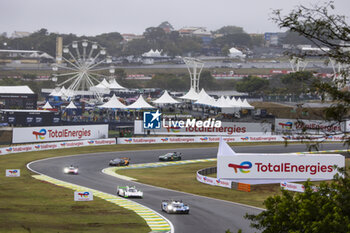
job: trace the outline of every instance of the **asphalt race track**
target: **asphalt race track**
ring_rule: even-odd
[[[107,175],[101,172],[102,169],[108,167],[108,163],[111,159],[122,156],[126,156],[131,158],[130,164],[154,162],[158,161],[158,156],[168,152],[177,151],[183,153],[183,160],[196,159],[212,158],[216,157],[217,151],[217,148],[173,149],[146,151],[110,152],[80,155],[41,160],[30,164],[31,169],[40,173],[54,178],[116,195],[116,189],[117,185],[135,185],[144,192],[144,199],[132,199],[160,213],[172,222],[177,233],[201,233],[205,232],[210,233],[223,233],[228,229],[235,233],[240,228],[244,233],[251,232],[256,232],[256,230],[250,228],[248,221],[242,217],[247,213],[260,213],[259,209],[249,207],[224,201],[212,199],[150,186],[123,180]],[[307,150],[305,145],[293,145],[291,144],[286,147],[282,145],[274,145],[235,147],[234,150],[239,153],[261,153],[302,152]],[[180,199],[189,204],[190,208],[190,215],[173,215],[162,212],[160,208],[161,201],[165,199]],[[79,166],[79,175],[68,175],[63,173],[63,167],[71,164]],[[340,144],[332,144],[323,144],[320,150],[327,150],[346,149]],[[169,177],[170,183],[173,177]]]

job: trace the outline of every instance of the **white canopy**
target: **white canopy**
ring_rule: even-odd
[[[248,102],[245,98],[242,104],[242,108],[249,109],[254,109],[254,107],[248,103]]]
[[[237,49],[233,47],[230,49],[229,50],[229,57],[233,58],[238,57],[238,58],[242,58],[246,57],[246,55],[242,53],[242,52]]]
[[[110,82],[109,89],[127,89],[123,87],[117,83],[115,79],[114,79]]]
[[[147,103],[142,96],[141,94],[138,99],[132,104],[126,107],[129,109],[147,109],[154,108],[154,107]]]
[[[95,86],[90,87],[90,90],[93,91],[100,92],[98,93],[105,94],[109,94],[110,92],[110,88],[109,90],[110,83],[105,79],[103,79],[100,83]]]
[[[48,101],[47,101],[43,107],[41,108],[44,109],[53,109],[53,108]]]
[[[174,99],[174,98],[170,96],[168,92],[165,90],[162,96],[156,100],[154,101],[153,102],[153,103],[158,104],[176,104],[180,102]]]
[[[127,108],[124,104],[120,102],[118,98],[117,98],[114,94],[111,99],[107,102],[100,106],[98,107],[101,108],[112,108],[112,109],[116,108],[121,109],[125,109]]]
[[[54,89],[53,90],[49,95],[50,96],[61,96],[61,95],[60,91],[56,90],[56,88]]]
[[[197,100],[198,98],[198,93],[192,88],[183,96],[178,98],[192,100]]]
[[[73,102],[72,100],[66,108],[67,109],[77,109],[77,108]]]
[[[34,94],[34,92],[28,87],[30,86],[0,86],[0,93],[3,94]]]
[[[111,83],[107,83],[109,82],[104,78],[99,84],[94,87],[99,88],[109,88],[110,84]]]
[[[194,103],[197,104],[207,105],[211,106],[216,107],[216,103],[215,99],[207,94],[203,88],[199,94],[198,93],[198,98],[196,102]]]

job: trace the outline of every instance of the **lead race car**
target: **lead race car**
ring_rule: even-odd
[[[174,152],[170,153],[169,153],[159,156],[159,160],[162,161],[177,161],[182,159],[182,153]]]
[[[189,207],[186,203],[185,205],[181,200],[163,200],[161,204],[161,209],[167,213],[181,213],[188,214],[189,212]]]
[[[78,167],[73,165],[72,165],[65,167],[63,170],[63,172],[66,174],[73,174],[77,175],[78,173]]]
[[[133,186],[117,186],[117,195],[124,197],[135,197],[142,198],[143,196],[143,192],[137,189]]]

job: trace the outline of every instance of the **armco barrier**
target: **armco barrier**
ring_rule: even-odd
[[[49,143],[41,143],[26,145],[16,146],[6,147],[0,148],[0,155],[25,152],[38,151],[45,150],[58,149],[69,148],[85,146],[92,146],[107,145],[116,144],[116,139],[114,138],[110,138],[108,139],[96,139],[92,140],[70,141],[59,142]]]

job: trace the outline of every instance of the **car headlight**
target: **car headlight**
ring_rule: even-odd
[[[172,205],[168,205],[168,209],[171,210],[173,209],[173,206]]]
[[[67,173],[68,173],[69,169],[68,168],[64,168],[64,172]]]
[[[78,173],[78,169],[75,169],[75,173]]]

